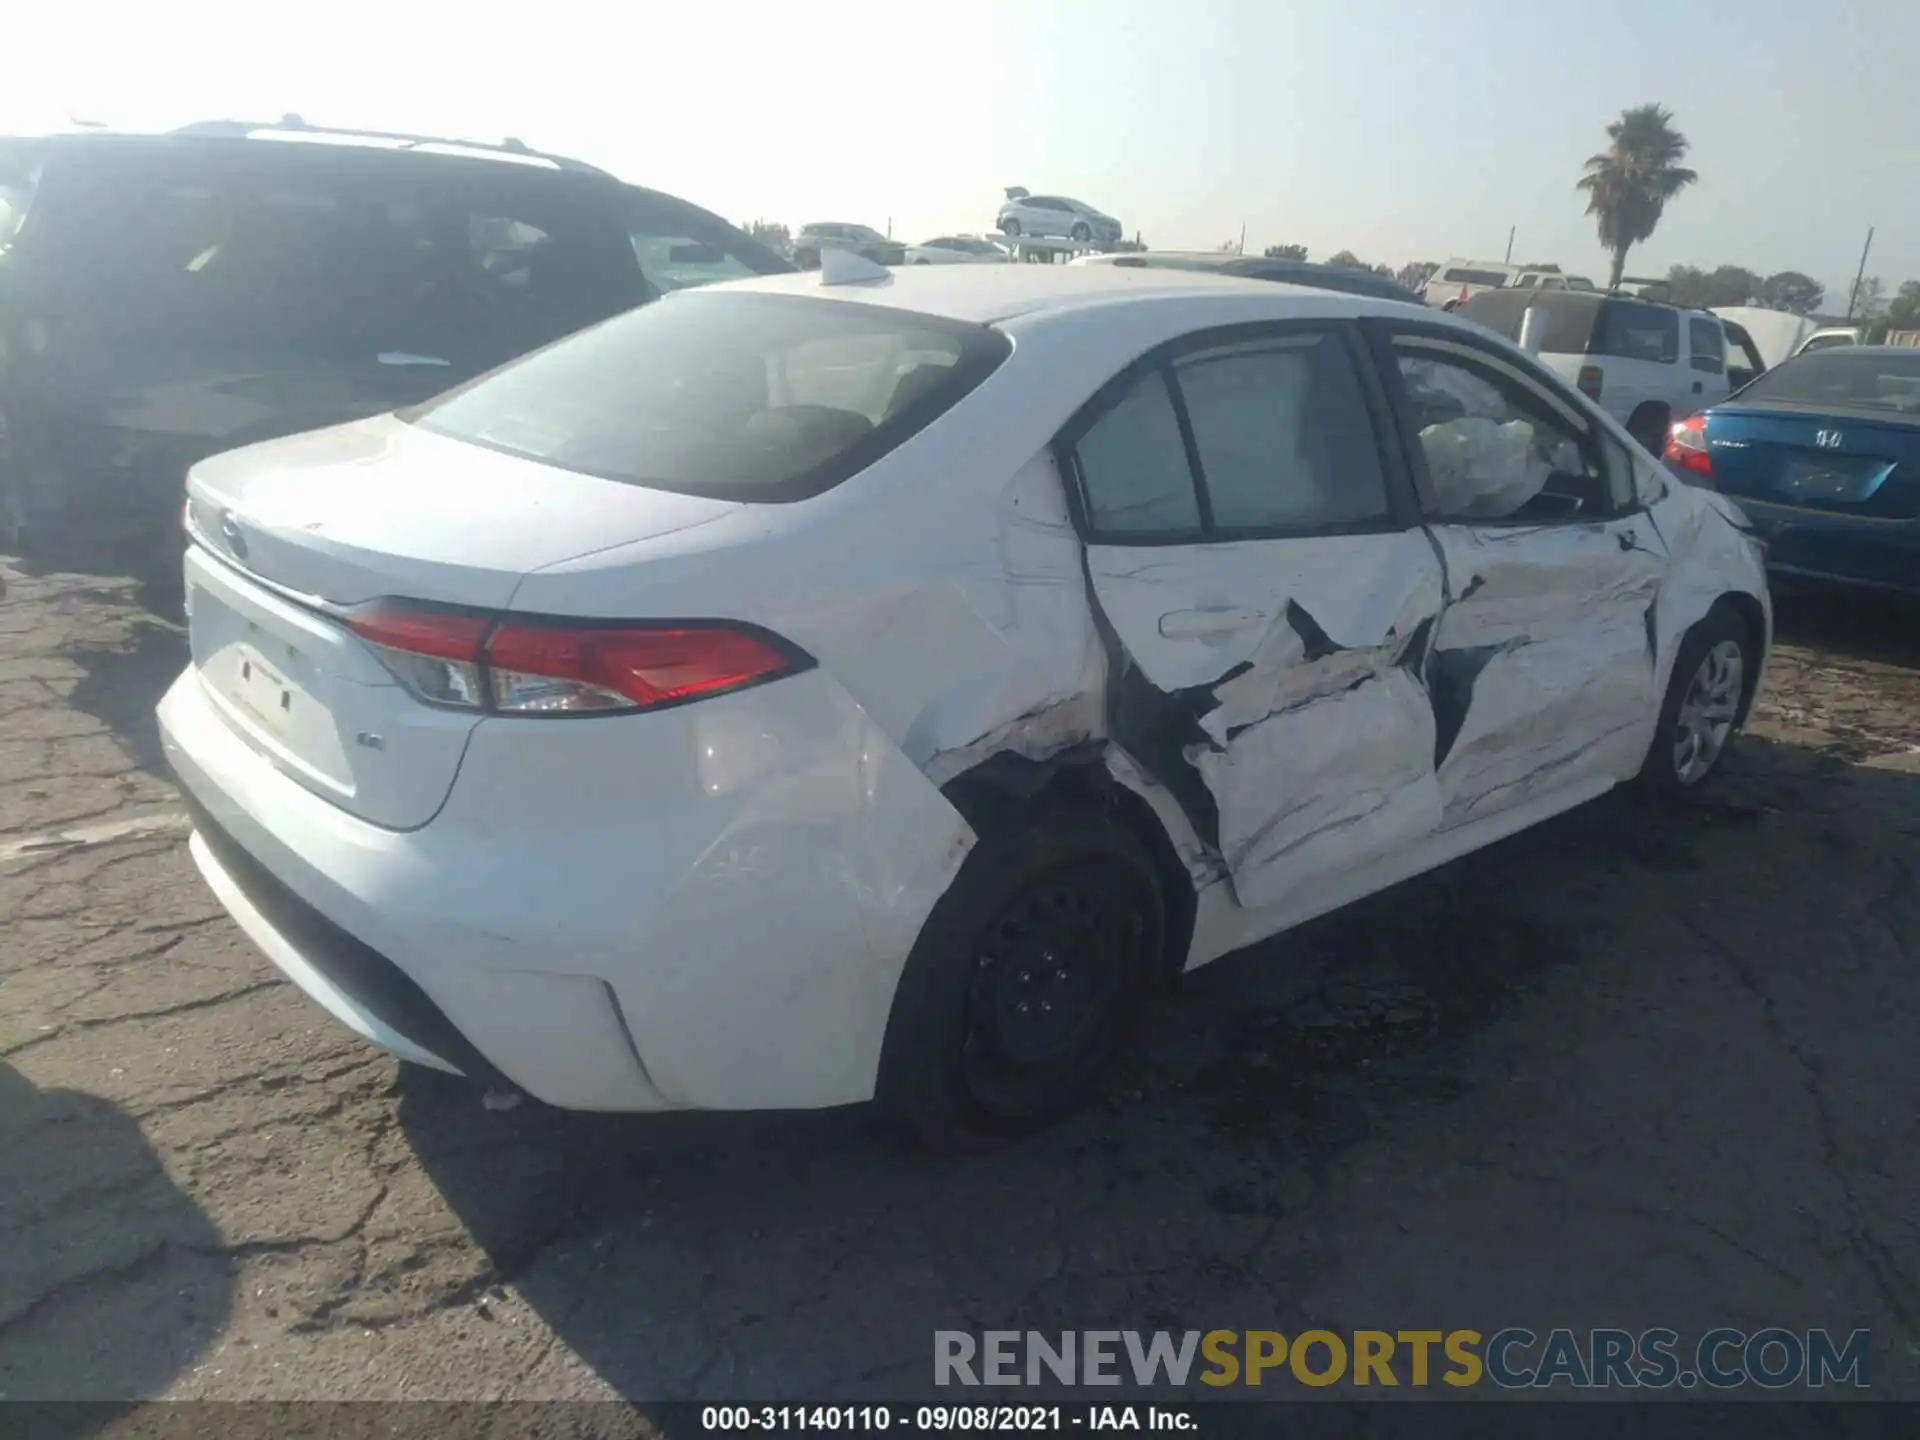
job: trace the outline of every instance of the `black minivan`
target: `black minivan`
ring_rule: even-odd
[[[29,538],[45,522],[151,541],[163,557],[176,545],[184,470],[209,453],[415,404],[560,336],[677,288],[793,268],[721,218],[679,199],[629,185],[592,166],[524,147],[316,128],[290,116],[271,126],[217,121],[163,134],[79,133],[0,141],[0,537]]]

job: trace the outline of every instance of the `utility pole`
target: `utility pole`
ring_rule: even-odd
[[[1246,224],[1243,219],[1237,254],[1244,255],[1245,249]]]
[[[1504,263],[1510,264],[1513,251],[1513,245],[1515,236],[1516,226],[1510,226],[1509,236],[1508,238]]]
[[[1853,316],[1859,292],[1864,276],[1864,272],[1874,233],[1874,229],[1870,226],[1865,242],[1855,280],[1849,294],[1849,301],[1845,318],[1850,320]]]

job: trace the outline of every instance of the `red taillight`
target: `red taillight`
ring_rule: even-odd
[[[1577,388],[1590,399],[1598,400],[1602,395],[1604,379],[1604,371],[1598,365],[1584,365],[1578,370],[1577,381]]]
[[[505,713],[572,713],[653,708],[724,692],[789,672],[795,667],[790,656],[756,635],[728,626],[669,628],[578,628],[505,622],[490,636],[486,650],[493,707]]]
[[[638,626],[533,622],[382,601],[366,607],[349,619],[351,630],[374,647],[387,668],[417,696],[432,703],[518,716],[644,711],[721,693],[803,669],[804,659],[772,638],[733,624]]]
[[[478,664],[482,643],[492,622],[489,618],[460,612],[410,608],[377,601],[354,615],[349,624],[355,633],[372,644],[419,655]]]
[[[1706,421],[1704,416],[1697,415],[1671,426],[1663,457],[1668,462],[1688,472],[1709,479],[1713,478],[1714,473],[1706,438]]]

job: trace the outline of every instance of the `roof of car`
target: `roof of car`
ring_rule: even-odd
[[[1149,297],[1183,293],[1248,295],[1270,298],[1292,294],[1303,301],[1341,302],[1381,313],[1401,313],[1400,302],[1201,271],[1096,265],[1023,264],[995,266],[915,266],[889,270],[887,280],[865,283],[825,285],[818,272],[762,277],[686,293],[747,290],[817,296],[884,305],[976,323],[995,323],[1018,315],[1123,303]]]
[[[64,148],[76,146],[123,147],[156,146],[211,148],[216,146],[319,145],[350,152],[425,155],[440,158],[507,164],[615,181],[611,172],[570,157],[537,150],[514,138],[492,141],[310,125],[293,115],[278,121],[260,122],[225,120],[197,122],[166,131],[95,129],[59,132],[30,138],[31,145]]]

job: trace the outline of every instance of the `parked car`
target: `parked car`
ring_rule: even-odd
[[[906,247],[866,225],[840,222],[814,222],[802,226],[793,243],[795,263],[802,269],[818,269],[821,250],[830,248],[851,251],[882,265],[900,265],[906,259]]]
[[[1729,327],[1715,314],[1650,301],[1567,291],[1529,292],[1506,290],[1475,295],[1456,313],[1518,342],[1527,311],[1536,311],[1544,322],[1538,336],[1538,359],[1623,423],[1638,442],[1655,455],[1662,453],[1670,425],[1722,400],[1730,391]],[[1767,368],[1743,330],[1734,336],[1739,370],[1748,378]]]
[[[1012,257],[1003,245],[982,237],[959,235],[939,236],[907,248],[905,257],[908,264],[959,264],[1006,263]]]
[[[792,268],[723,220],[682,200],[626,184],[587,164],[519,147],[325,130],[292,121],[276,125],[204,124],[161,135],[82,133],[0,143],[25,207],[15,239],[0,257],[0,460],[16,525],[66,506],[84,505],[90,520],[131,523],[176,546],[185,470],[194,459],[241,444],[414,404],[567,332],[689,285]]]
[[[1391,279],[1373,272],[1306,262],[1220,252],[1196,252],[1146,251],[1120,254],[1083,256],[1069,262],[1076,265],[1110,265],[1125,268],[1183,270],[1301,285],[1419,305],[1420,297]]]
[[[1554,269],[1529,268],[1502,262],[1450,259],[1436,269],[1423,287],[1422,298],[1427,305],[1449,311],[1454,310],[1473,296],[1492,290],[1569,290],[1592,292],[1596,288],[1588,277],[1565,275]]]
[[[1032,194],[1018,186],[1005,190],[1006,200],[997,214],[996,228],[1009,239],[1065,239],[1084,245],[1111,248],[1119,244],[1124,234],[1119,221],[1084,202],[1061,196]]]
[[[823,1106],[873,1099],[891,1123],[933,1144],[1037,1126],[1087,1099],[1163,980],[1640,778],[1675,792],[1701,785],[1744,720],[1767,653],[1771,618],[1759,549],[1722,497],[1678,483],[1594,405],[1498,336],[1404,304],[1186,272],[1115,267],[957,266],[755,280],[680,293],[570,338],[413,410],[249,448],[198,464],[189,480],[192,661],[158,708],[164,747],[195,816],[192,858],[226,907],[279,968],[347,1026],[409,1060],[515,1086],[555,1105],[603,1110]]]
[[[1768,545],[1768,564],[1780,573],[1920,594],[1920,351],[1900,347],[1850,346],[1804,354],[1771,371],[1720,405],[1672,427],[1667,462],[1695,482],[1734,497]]]

